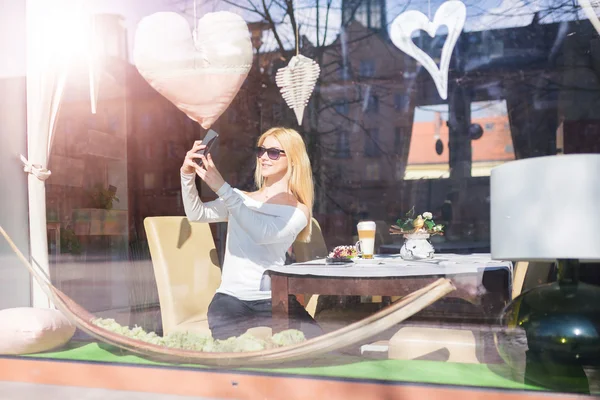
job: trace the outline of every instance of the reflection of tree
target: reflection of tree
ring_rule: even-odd
[[[266,43],[256,51],[256,64],[242,90],[226,114],[237,113],[236,129],[247,131],[250,137],[245,141],[236,135],[236,145],[250,148],[261,131],[275,124],[296,126],[293,114],[284,103],[274,82],[275,70],[286,65],[294,54],[293,33],[299,27],[301,53],[318,61],[322,71],[309,105],[301,131],[308,146],[313,164],[317,195],[316,213],[330,214],[340,210],[347,215],[355,215],[365,203],[378,212],[393,202],[416,201],[412,193],[406,201],[399,198],[414,187],[394,180],[393,174],[402,175],[409,149],[414,106],[445,103],[436,92],[429,75],[419,66],[389,43],[385,25],[380,29],[356,28],[356,23],[340,27],[340,19],[348,20],[366,0],[343,2],[351,8],[342,10],[338,0],[245,0],[224,0],[231,10],[239,12],[249,21],[262,20]],[[578,21],[580,8],[572,1],[551,0],[544,2],[505,0],[496,9],[473,1],[466,1],[469,12],[466,29],[461,35],[452,56],[449,78],[450,138],[449,143],[451,178],[454,189],[462,193],[471,172],[470,104],[475,101],[506,100],[515,155],[521,158],[555,153],[556,128],[561,120],[595,118],[593,112],[598,102],[598,52],[594,44],[597,34],[587,21]],[[446,37],[439,35],[432,39],[425,35],[415,41],[436,60]],[[360,61],[368,52],[380,64],[395,64],[391,72],[379,70],[372,76],[363,72]],[[393,129],[380,129],[379,136],[368,149],[362,144],[376,138],[372,127],[387,123],[403,132],[399,147],[391,145],[388,137],[394,134]],[[378,163],[381,169],[396,172],[379,182],[370,182],[364,176],[378,169],[367,169],[368,163]],[[391,110],[389,115],[382,111],[374,124],[369,114],[368,93],[376,93],[380,110]],[[240,164],[246,176],[239,182],[250,187],[253,157],[248,155]],[[372,193],[391,192],[392,201],[369,195],[369,187]],[[372,49],[374,37],[383,43],[381,50]],[[344,203],[343,198],[356,200],[358,204]],[[398,102],[394,97],[399,93],[405,97]],[[416,3],[404,7],[419,8]],[[400,204],[402,209],[413,204]]]
[[[405,92],[401,89],[403,68],[398,68],[394,73],[377,71],[374,75],[361,70],[357,57],[368,57],[384,64],[388,56],[393,56],[396,64],[401,66],[405,57],[386,40],[387,30],[384,24],[381,29],[347,28],[348,32],[340,31],[339,21],[332,15],[343,15],[338,0],[317,0],[301,2],[285,1],[260,1],[248,0],[243,2],[224,0],[233,8],[242,13],[247,20],[259,20],[273,41],[267,51],[256,53],[256,67],[252,69],[246,83],[227,113],[244,114],[237,125],[254,131],[254,137],[273,124],[296,126],[294,115],[283,101],[274,80],[276,70],[286,65],[296,53],[289,33],[299,30],[301,53],[315,60],[321,67],[322,71],[306,111],[303,125],[300,130],[306,141],[314,172],[316,192],[315,213],[330,213],[339,209],[348,216],[358,210],[340,199],[357,196],[355,190],[363,178],[363,144],[366,140],[376,149],[377,161],[372,158],[365,161],[380,163],[386,171],[394,171],[399,160],[398,150],[389,145],[383,145],[382,137],[391,138],[394,134],[393,128],[381,133],[377,139],[373,134],[374,116],[368,115],[372,106],[368,96],[374,92],[373,101],[378,101],[375,108],[389,112],[383,120],[397,120],[399,115],[412,118],[412,111],[407,112],[408,107],[399,108],[394,103],[395,92]],[[339,167],[346,162],[339,157],[338,136],[350,132],[354,164],[354,168]],[[369,56],[368,43],[376,38],[381,42],[380,51],[372,50]],[[355,13],[362,1],[352,3],[344,18],[348,18]],[[409,139],[402,143],[404,164],[407,158]],[[271,112],[275,107],[281,110],[279,119]],[[249,183],[251,176],[248,172],[240,183]],[[252,140],[241,140],[245,145],[252,146]],[[250,166],[251,162],[247,159],[242,165]],[[302,34],[310,32],[311,40]],[[403,126],[413,122],[404,120]],[[404,130],[409,136],[411,130]],[[308,15],[312,18],[301,18]]]

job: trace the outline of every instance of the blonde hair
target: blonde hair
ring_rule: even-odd
[[[308,207],[309,213],[309,219],[307,225],[298,235],[297,240],[303,242],[309,242],[312,229],[312,212],[314,200],[314,188],[312,170],[304,141],[298,132],[293,129],[281,127],[275,127],[268,130],[261,135],[258,140],[257,145],[261,147],[266,138],[271,136],[279,141],[287,159],[287,172],[286,174],[289,179],[289,189],[298,201]],[[262,173],[261,163],[257,163],[255,171],[255,182],[258,189],[260,190],[264,184],[265,179]]]

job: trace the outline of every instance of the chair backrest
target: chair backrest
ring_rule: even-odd
[[[292,246],[295,256],[296,262],[304,262],[316,259],[317,258],[326,258],[329,253],[318,221],[313,216],[312,221],[312,234],[309,242],[303,242],[295,241]],[[318,294],[307,293],[303,295],[305,307],[308,313],[313,317],[315,316],[318,299]]]
[[[513,300],[515,298],[523,292],[534,287],[550,282],[550,275],[553,263],[549,262],[535,262],[519,261],[514,264],[513,274],[512,291],[511,296]]]
[[[217,254],[212,234],[208,223],[191,223],[184,217],[167,216],[169,217],[147,217],[144,221],[159,297],[164,334],[168,334],[177,325],[196,315],[206,315],[211,300],[220,284],[221,276]]]
[[[312,232],[310,242],[303,242],[295,241],[292,246],[295,256],[297,262],[303,262],[316,259],[317,258],[326,258],[329,253],[318,221],[313,216],[312,221]]]

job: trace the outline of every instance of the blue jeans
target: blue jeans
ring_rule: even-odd
[[[233,296],[221,293],[216,293],[211,302],[208,309],[208,322],[213,338],[218,339],[226,339],[232,336],[239,336],[246,332],[247,329],[260,326],[271,326],[272,310],[272,300],[243,301]],[[290,328],[297,329],[303,331],[305,335],[309,339],[323,334],[322,330],[301,304],[297,300],[295,296],[289,295],[289,306]]]

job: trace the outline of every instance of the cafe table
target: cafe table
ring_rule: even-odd
[[[462,299],[475,306],[484,320],[496,319],[503,307],[510,299],[513,265],[508,261],[492,260],[489,254],[473,254],[469,255],[449,254],[436,254],[433,259],[414,261],[406,261],[397,255],[377,255],[371,260],[357,259],[351,263],[343,264],[327,264],[325,259],[321,259],[269,268],[265,274],[270,277],[272,299],[273,331],[278,332],[289,328],[289,294],[347,295],[374,296],[404,296],[417,290],[442,277],[450,279],[457,288],[445,297]]]

